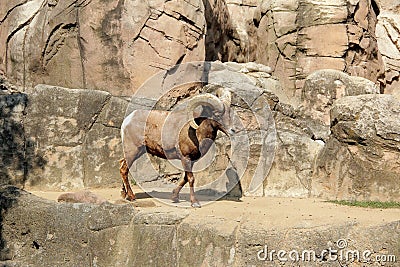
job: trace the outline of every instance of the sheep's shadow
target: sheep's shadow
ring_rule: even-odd
[[[211,188],[207,188],[196,190],[196,195],[197,199],[201,202],[209,202],[222,200],[226,200],[238,202],[241,202],[241,197],[243,196],[240,181],[237,172],[231,167],[225,171],[227,179],[226,183],[226,187],[229,191],[219,191]],[[161,190],[154,189],[149,192],[139,192],[135,194],[137,199],[144,199],[155,198],[160,200],[165,203],[171,203],[172,192]],[[183,191],[189,189],[184,187],[179,195],[181,202],[190,202],[190,193]]]
[[[171,201],[172,192],[168,192],[160,191],[153,190],[153,191],[146,193],[148,192],[141,192],[134,194],[136,195],[136,199],[140,200],[141,199],[152,199],[154,198],[159,200],[165,203],[176,204]],[[209,202],[226,200],[230,201],[239,202],[243,202],[240,198],[229,196],[229,194],[224,194],[217,198],[215,195],[210,195],[208,189],[206,194],[205,195],[204,191],[198,190],[200,191],[196,191],[196,197],[201,203],[205,203]],[[181,192],[179,195],[180,197],[180,202],[185,202],[190,203],[190,194]],[[215,191],[217,194],[221,194],[221,192]]]

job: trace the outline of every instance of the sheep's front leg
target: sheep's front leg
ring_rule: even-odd
[[[184,179],[180,181],[179,182],[176,188],[173,190],[172,195],[172,201],[176,203],[177,202],[179,202],[179,193],[184,185],[188,182],[189,182],[190,188],[190,196],[191,206],[197,208],[201,207],[201,206],[198,200],[196,199],[194,191],[194,177],[192,171],[193,162],[188,158],[182,158],[181,161],[185,171]]]
[[[194,182],[195,180],[192,172],[187,172],[186,171],[185,176],[187,176],[190,188],[190,194],[191,206],[195,208],[200,208],[201,206],[198,200],[196,199],[194,189]]]
[[[177,186],[172,192],[172,198],[171,198],[173,203],[179,203],[179,194],[184,185],[188,182],[187,176],[185,171],[184,179],[179,181]]]

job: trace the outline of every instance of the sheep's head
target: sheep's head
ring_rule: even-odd
[[[193,97],[190,101],[189,108],[188,108],[191,116],[190,121],[190,125],[197,130],[198,126],[195,119],[200,117],[204,117],[215,120],[219,123],[219,129],[227,135],[231,135],[234,133],[232,120],[232,116],[230,107],[231,103],[231,93],[228,89],[224,88],[220,88],[216,91],[216,95],[211,94],[207,93]]]

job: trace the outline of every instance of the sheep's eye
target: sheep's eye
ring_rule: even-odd
[[[222,116],[222,113],[218,112],[216,112],[215,111],[214,116],[218,118]]]

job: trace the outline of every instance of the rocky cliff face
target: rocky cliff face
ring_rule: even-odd
[[[249,148],[249,154],[230,155],[232,143],[224,135],[218,138],[216,144],[218,157],[211,158],[211,165],[203,170],[195,164],[197,189],[213,191],[216,197],[232,189],[237,180],[232,174],[228,165],[233,159],[236,171],[243,170],[241,177],[241,192],[233,192],[236,197],[241,195],[302,197],[313,196],[336,199],[396,200],[400,198],[398,159],[400,155],[400,132],[398,128],[399,102],[392,96],[378,94],[379,90],[373,82],[360,77],[352,77],[339,71],[323,70],[315,72],[306,79],[303,91],[303,101],[298,109],[286,102],[279,82],[269,75],[265,66],[252,63],[242,64],[227,63],[220,65],[230,68],[230,73],[219,67],[215,73],[213,79],[222,81],[222,86],[232,86],[232,82],[240,76],[246,77],[241,84],[242,89],[231,89],[234,94],[233,105],[246,130],[246,138],[235,145]],[[122,147],[119,135],[119,129],[128,106],[128,101],[100,91],[62,88],[52,86],[38,85],[27,94],[22,113],[15,117],[6,118],[6,125],[18,124],[23,131],[19,133],[19,128],[11,128],[7,133],[13,137],[14,143],[3,147],[8,156],[3,162],[9,182],[38,189],[65,190],[89,187],[103,187],[118,186],[120,182],[118,161],[122,156]],[[144,155],[132,169],[132,175],[146,188],[154,188],[174,186],[171,182],[180,178],[180,172],[166,160],[151,157],[152,167],[160,173],[149,171]],[[248,106],[242,97],[250,99],[250,104],[266,100],[272,112],[265,129],[261,129],[253,117],[257,106]],[[264,172],[270,170],[262,186],[256,191],[249,190],[256,168],[262,167],[260,162],[267,163]],[[141,109],[149,109],[155,104],[154,99],[132,98],[131,105]],[[164,104],[172,107],[182,95],[172,94]],[[264,138],[257,135],[259,130],[269,132]],[[245,74],[236,72],[244,69],[252,71]],[[10,96],[5,95],[1,98],[5,103]],[[22,164],[23,168],[16,168],[15,164]]]
[[[90,186],[109,186],[119,184],[118,159],[122,156],[119,129],[128,105],[128,97],[149,77],[178,63],[207,59],[238,62],[257,61],[265,64],[229,62],[222,64],[234,73],[227,78],[221,71],[220,80],[227,79],[235,80],[239,74],[246,76],[251,86],[257,87],[268,100],[276,125],[277,134],[276,153],[269,176],[256,195],[293,196],[317,195],[326,197],[394,199],[399,199],[398,175],[398,131],[395,117],[399,116],[396,110],[387,110],[386,104],[397,107],[397,99],[380,96],[370,99],[365,94],[391,93],[398,96],[398,79],[397,14],[398,5],[388,1],[359,0],[339,1],[308,1],[304,0],[282,1],[228,0],[154,1],[81,1],[27,0],[0,3],[0,71],[7,79],[1,79],[0,112],[3,127],[0,131],[2,142],[1,174],[5,183],[56,189],[80,188]],[[139,98],[134,105],[147,109],[152,103]],[[238,101],[234,104],[246,115],[249,108]],[[369,113],[357,109],[357,105],[370,107],[377,110]],[[382,133],[368,127],[387,124]],[[213,175],[212,171],[200,175],[203,182]],[[229,160],[222,156],[215,166],[221,166]],[[260,96],[248,89],[247,94],[257,100]],[[158,169],[169,170],[163,162],[157,162]],[[354,112],[362,116],[348,118],[344,114]],[[229,150],[220,138],[221,151]],[[252,144],[256,156],[260,144]],[[384,174],[382,182],[371,185]],[[368,136],[357,133],[368,129]],[[249,180],[244,178],[243,185],[248,186]],[[190,95],[184,92],[179,99]],[[388,185],[380,190],[382,184]]]
[[[400,15],[399,17],[400,4],[396,1],[380,0],[379,4],[381,8],[381,12],[378,18],[378,23],[376,29],[377,40],[379,49],[382,55],[385,68],[385,78],[382,82],[385,86],[385,92],[394,95],[400,100],[399,80],[400,64],[400,48],[398,41],[400,34]]]
[[[396,44],[398,20],[396,13],[398,5],[389,1],[364,0],[340,1],[307,1],[303,0],[283,1],[238,0],[144,1],[78,1],[30,0],[3,3],[0,9],[0,71],[8,76],[12,82],[27,88],[42,83],[71,88],[84,88],[105,90],[115,95],[130,95],[148,78],[161,69],[165,69],[179,63],[206,59],[242,62],[256,61],[272,67],[274,75],[280,78],[285,88],[299,100],[301,89],[307,75],[315,70],[329,68],[343,71],[352,75],[364,77],[380,84],[381,89],[393,94],[398,94],[396,88],[398,73],[399,50]]]
[[[384,69],[383,63],[378,48],[375,35],[375,30],[379,10],[375,2],[370,0],[350,1],[294,1],[263,1],[258,7],[254,15],[254,19],[257,29],[257,53],[256,60],[273,68],[273,74],[279,78],[292,97],[299,99],[304,80],[311,72],[320,69],[334,69],[347,72],[352,75],[366,78],[376,82],[382,76]]]
[[[14,1],[0,4],[0,70],[15,83],[26,88],[42,83],[72,88],[84,88],[105,90],[115,95],[129,95],[149,77],[160,70],[182,62],[200,60],[204,60],[204,41],[205,27],[204,8],[201,0],[187,1],[138,1],[134,0],[94,1],[78,1],[31,0],[27,1]]]

